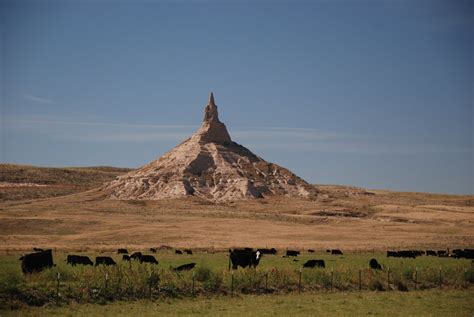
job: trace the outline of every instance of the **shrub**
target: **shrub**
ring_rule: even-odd
[[[209,268],[200,266],[196,269],[195,276],[196,280],[200,282],[204,282],[210,279],[211,275],[211,271]]]
[[[385,291],[385,289],[384,285],[380,280],[376,279],[374,280],[372,280],[369,284],[369,288],[370,290]]]
[[[408,288],[406,284],[399,280],[400,281],[396,281],[395,284],[398,290],[401,291],[405,292],[408,291]]]
[[[20,272],[17,271],[10,270],[6,271],[0,272],[0,293],[4,293],[11,294],[18,293],[21,285],[24,283],[24,279],[23,274],[22,276]]]

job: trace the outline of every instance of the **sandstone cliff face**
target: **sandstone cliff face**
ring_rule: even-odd
[[[201,128],[192,136],[158,159],[111,182],[104,185],[102,189],[106,192],[109,198],[127,200],[131,199],[152,200],[190,196],[195,196],[214,201],[226,201],[250,198],[261,198],[276,195],[310,197],[316,195],[315,188],[286,169],[274,164],[267,162],[244,147],[232,141],[225,125],[219,121],[217,107],[211,94]]]

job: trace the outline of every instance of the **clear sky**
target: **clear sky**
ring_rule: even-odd
[[[288,168],[309,182],[356,185],[371,188],[452,193],[474,193],[473,139],[474,67],[473,59],[474,1],[164,1],[12,1],[0,0],[0,89],[1,115],[0,161],[47,166],[79,166],[102,165],[138,167],[162,155],[195,131],[201,123],[209,92],[214,91],[221,118],[234,140],[266,159]]]

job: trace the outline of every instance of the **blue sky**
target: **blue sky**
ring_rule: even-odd
[[[0,83],[0,161],[48,166],[77,166],[104,165],[138,167],[162,155],[199,128],[209,92],[214,91],[222,120],[227,126],[232,138],[266,159],[286,167],[310,182],[354,185],[372,188],[453,193],[474,193],[473,140],[474,67],[473,62],[474,2],[470,1],[101,1],[0,1],[1,36]]]

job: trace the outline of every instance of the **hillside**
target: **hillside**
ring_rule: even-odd
[[[101,166],[95,167],[75,167],[59,168],[39,167],[27,165],[9,164],[0,164],[0,201],[13,201],[54,197],[67,195],[85,191],[100,186],[104,183],[113,180],[119,175],[123,174],[130,171],[130,169]]]
[[[98,189],[72,195],[41,200],[0,202],[0,252],[11,250],[27,250],[34,246],[51,247],[79,250],[111,250],[123,246],[139,249],[165,244],[178,247],[207,248],[225,248],[236,246],[291,248],[305,248],[382,249],[402,247],[449,248],[474,246],[474,196],[441,195],[424,193],[409,193],[374,190],[368,191],[351,186],[316,186],[320,193],[318,199],[276,197],[215,203],[198,197],[146,201],[142,200],[110,200]]]

